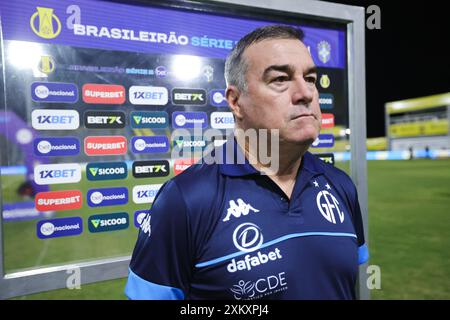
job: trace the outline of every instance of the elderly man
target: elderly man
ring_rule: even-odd
[[[320,132],[321,114],[318,99],[316,67],[304,43],[302,31],[288,26],[267,26],[253,31],[240,40],[228,57],[225,69],[227,84],[226,97],[235,118],[236,135],[215,152],[224,156],[225,163],[197,164],[166,183],[160,190],[149,215],[145,220],[132,256],[126,294],[132,299],[354,299],[358,265],[369,259],[363,233],[360,209],[355,186],[345,173],[323,162],[307,151]],[[256,147],[239,137],[248,130],[278,130],[279,141],[269,140],[269,145],[278,142],[279,153],[269,155],[278,163],[275,167],[261,161]],[[236,156],[244,159],[244,163],[235,163]],[[231,158],[226,150],[232,150],[234,154]]]

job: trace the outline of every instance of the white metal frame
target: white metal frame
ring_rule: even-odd
[[[366,116],[365,85],[365,18],[364,8],[318,1],[306,0],[218,0],[219,1],[207,1],[212,4],[228,5],[228,4],[281,11],[297,14],[307,17],[343,23],[347,25],[349,101],[349,114],[351,157],[350,173],[358,191],[363,217],[366,243],[368,243],[368,205],[366,147]],[[8,274],[4,274],[3,251],[3,233],[2,218],[0,214],[0,299],[8,298],[66,287],[66,282],[69,275],[68,271],[79,267],[81,274],[81,284],[85,284],[126,277],[128,273],[128,268],[130,256],[111,259],[104,259],[55,267],[43,268],[27,271]],[[367,277],[365,265],[360,266],[358,290],[358,298],[363,299],[370,299],[370,294],[366,284]],[[1,192],[0,194],[0,206],[2,205]]]

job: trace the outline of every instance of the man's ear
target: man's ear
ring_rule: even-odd
[[[241,94],[240,90],[235,86],[231,85],[232,86],[228,86],[225,93],[228,104],[232,112],[237,120],[242,120],[243,116],[241,108],[239,102]]]

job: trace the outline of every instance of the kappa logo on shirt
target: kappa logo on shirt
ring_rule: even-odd
[[[247,215],[252,211],[256,213],[260,211],[261,210],[256,209],[249,204],[245,203],[241,198],[236,199],[237,203],[233,200],[229,200],[229,207],[227,210],[227,214],[225,218],[224,217],[223,222],[229,221],[231,216],[231,215],[239,219],[241,215],[247,216],[245,215]]]

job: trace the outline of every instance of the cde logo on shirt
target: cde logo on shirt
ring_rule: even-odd
[[[84,121],[86,128],[95,129],[123,128],[125,127],[126,121],[125,113],[118,111],[86,111],[84,114]]]
[[[37,130],[74,130],[78,129],[79,125],[79,115],[77,111],[73,110],[49,109],[34,109],[31,114],[32,122],[32,127]]]

